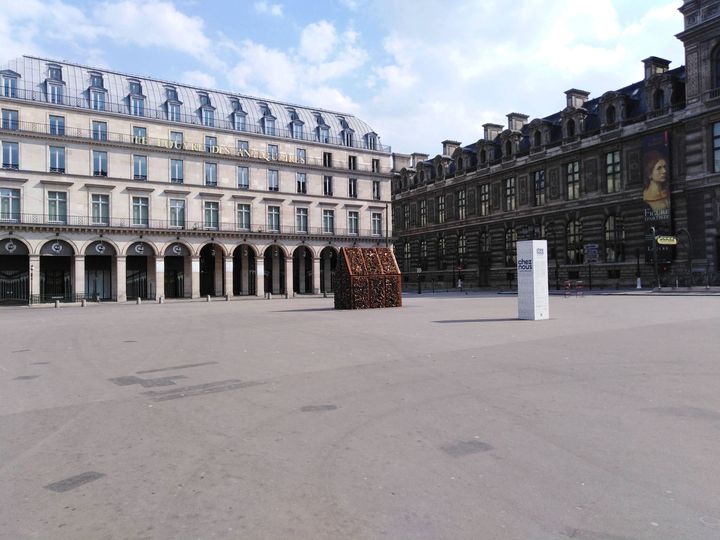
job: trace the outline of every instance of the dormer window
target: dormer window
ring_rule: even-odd
[[[567,137],[571,138],[576,136],[576,125],[574,120],[573,119],[569,119],[566,124],[566,129]]]
[[[176,89],[171,87],[166,87],[166,99],[169,101],[178,101],[178,94]]]
[[[144,105],[145,97],[142,92],[142,86],[140,82],[135,80],[128,81],[129,87],[129,96],[130,114],[137,116],[144,116]]]
[[[246,114],[241,111],[235,111],[233,114],[233,119],[234,129],[240,131],[246,131]]]
[[[103,78],[104,77],[100,74],[91,74],[90,77],[90,86],[93,88],[104,89]]]
[[[165,86],[166,96],[166,104],[167,116],[169,121],[181,121],[181,106],[182,104],[179,100],[177,89],[171,86]]]
[[[129,90],[131,95],[142,96],[142,86],[140,82],[138,81],[130,81],[129,84]]]
[[[88,91],[89,92],[90,104],[91,109],[96,110],[103,111],[105,110],[106,94],[107,92],[104,88],[103,78],[102,74],[96,73],[90,73],[90,87]]]
[[[268,135],[275,136],[275,122],[276,118],[273,116],[269,106],[265,103],[259,103],[259,106],[262,117],[260,121],[261,125],[262,133]]]
[[[508,140],[505,143],[505,149],[504,154],[506,158],[508,158],[512,156],[512,141]]]
[[[53,81],[56,81],[61,82],[62,80],[62,71],[60,67],[58,66],[50,66],[48,70],[48,78]]]
[[[344,117],[338,117],[341,127],[341,135],[343,144],[350,147],[354,146],[354,132]]]
[[[661,89],[657,89],[653,95],[653,109],[657,111],[661,110],[665,108],[665,100],[664,91]]]
[[[365,134],[365,145],[367,149],[372,150],[377,150],[378,146],[378,137],[376,133],[372,133]]]
[[[537,148],[541,146],[542,144],[542,134],[540,130],[536,130],[533,135],[533,146]]]
[[[296,110],[292,108],[288,108],[288,112],[291,120],[290,125],[290,130],[292,138],[303,139],[304,137],[304,123],[300,119],[298,114]]]
[[[606,116],[605,120],[607,125],[614,125],[616,121],[616,110],[614,106],[613,105],[609,105],[606,110]]]
[[[485,149],[481,149],[479,157],[481,165],[485,165],[487,161],[487,153]]]
[[[5,97],[9,97],[13,98],[17,97],[17,82],[19,75],[11,71],[7,71],[2,73],[2,95]]]
[[[202,107],[211,106],[210,97],[206,94],[202,93],[200,94],[199,95],[200,103]]]
[[[200,115],[203,126],[214,127],[214,118],[215,108],[212,106],[210,98],[208,94],[204,92],[199,92],[198,95],[200,103]]]

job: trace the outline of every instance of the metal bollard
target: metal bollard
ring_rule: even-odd
[[[206,302],[210,302],[211,300],[211,299],[210,295],[207,295],[206,300]]]
[[[139,296],[136,300],[136,304],[139,305],[141,305],[142,301],[140,297]]]
[[[158,301],[159,304],[164,304],[164,298],[163,296],[159,296]]]
[[[225,300],[226,302],[229,301],[229,294],[225,294]]]
[[[81,299],[81,307],[86,307],[86,299],[82,298],[84,299]]]
[[[54,303],[54,307],[57,308],[59,308],[59,300],[56,299]]]

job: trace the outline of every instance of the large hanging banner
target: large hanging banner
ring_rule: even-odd
[[[670,149],[669,132],[666,131],[644,137],[642,146],[643,152],[643,189],[645,236],[645,260],[649,263],[653,261],[653,239],[652,228],[655,227],[655,236],[672,235],[671,203],[670,192]],[[666,263],[672,260],[672,246],[666,245],[657,245],[657,251],[658,263]]]

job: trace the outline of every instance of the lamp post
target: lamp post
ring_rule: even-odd
[[[422,269],[421,267],[417,267],[416,271],[417,275],[418,289],[417,291],[418,295],[422,294],[421,283],[421,277]]]

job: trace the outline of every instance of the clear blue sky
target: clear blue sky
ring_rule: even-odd
[[[515,111],[539,118],[564,108],[564,90],[574,87],[590,91],[593,98],[642,78],[641,59],[654,55],[672,60],[671,68],[684,64],[683,49],[674,35],[682,30],[681,1],[649,0],[521,0],[512,3],[496,0],[447,2],[418,0],[258,1],[162,1],[0,0],[0,61],[29,53],[127,72],[354,113],[369,123],[395,151],[439,153],[440,141],[449,138],[469,144],[481,137],[483,122],[506,123],[505,114]]]

